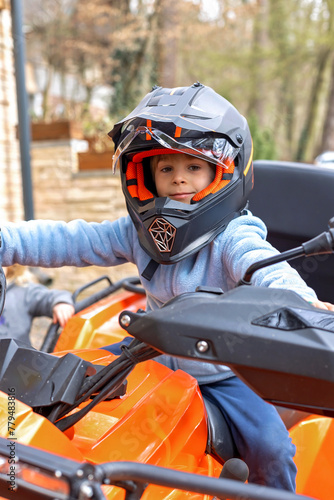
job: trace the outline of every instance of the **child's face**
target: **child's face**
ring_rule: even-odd
[[[213,180],[215,176],[215,167],[206,161],[186,154],[181,153],[162,156],[154,169],[154,179],[158,197],[168,197],[174,200],[189,204],[194,195],[208,186]]]

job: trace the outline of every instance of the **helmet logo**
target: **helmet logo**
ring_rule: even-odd
[[[171,252],[174,242],[176,234],[176,228],[164,219],[162,218],[156,218],[149,228],[149,231],[152,237],[154,242],[161,253]]]

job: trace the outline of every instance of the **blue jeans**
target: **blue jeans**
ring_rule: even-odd
[[[237,448],[242,459],[247,463],[250,472],[249,482],[294,492],[297,469],[293,461],[296,449],[276,409],[264,401],[250,389],[238,377],[235,376],[212,384],[200,385],[201,392],[205,397],[218,407],[224,416],[229,426]]]

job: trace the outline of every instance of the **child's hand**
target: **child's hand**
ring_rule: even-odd
[[[313,302],[312,305],[318,308],[326,310],[334,311],[334,304],[332,304],[328,302],[324,302],[317,300]]]
[[[55,323],[59,322],[60,326],[63,327],[65,326],[67,322],[73,315],[75,311],[74,306],[70,304],[66,303],[57,303],[53,308],[53,323]]]

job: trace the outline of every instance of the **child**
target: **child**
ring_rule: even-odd
[[[167,197],[185,203],[190,204],[193,197],[196,193],[204,189],[213,182],[215,175],[215,169],[213,165],[202,159],[183,153],[177,154],[159,155],[151,157],[151,171],[157,194],[160,197]]]
[[[90,223],[80,220],[68,222],[32,221],[2,226],[2,265],[10,265],[16,262],[32,266],[57,267],[66,265],[81,266],[95,265],[110,266],[131,262],[136,264],[147,295],[147,310],[157,308],[176,295],[194,290],[200,285],[221,288],[226,291],[234,287],[250,265],[277,252],[266,240],[266,228],[262,221],[250,214],[246,208],[248,196],[253,184],[252,161],[252,141],[246,120],[229,102],[209,88],[197,83],[189,87],[172,89],[154,88],[128,117],[116,124],[110,134],[115,144],[114,167],[119,166],[123,191],[130,216],[112,222]],[[294,491],[296,470],[293,460],[295,449],[283,424],[274,407],[263,401],[236,377],[228,367],[162,356],[159,360],[174,369],[181,368],[197,378],[203,394],[218,406],[229,424],[240,455],[249,465],[251,482]],[[324,308],[334,308],[329,304],[320,303],[315,294],[286,262],[256,272],[253,279],[254,285],[292,289],[308,301]]]
[[[31,330],[32,322],[35,317],[47,316],[53,318],[54,323],[59,322],[60,326],[64,327],[69,318],[74,314],[74,307],[72,297],[70,292],[59,290],[53,290],[46,287],[35,282],[34,276],[28,269],[17,264],[15,264],[4,269],[7,283],[6,298],[3,312],[0,318],[0,338],[13,338],[22,341],[31,346],[29,335]]]

